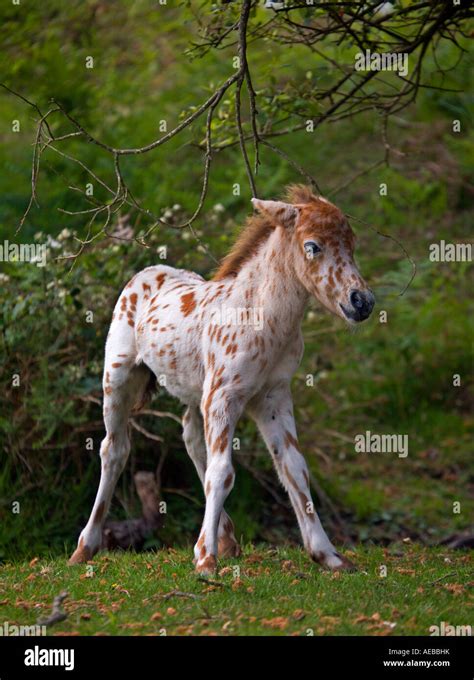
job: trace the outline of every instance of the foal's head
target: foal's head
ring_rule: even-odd
[[[374,296],[361,276],[354,260],[355,236],[344,214],[335,206],[323,198],[314,196],[308,187],[298,185],[290,187],[288,196],[289,202],[252,199],[255,208],[283,229],[290,252],[284,254],[292,263],[295,274],[306,289],[333,313],[352,323],[360,322],[369,317],[374,305]]]

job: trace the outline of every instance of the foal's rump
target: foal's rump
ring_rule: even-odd
[[[205,280],[197,274],[163,265],[159,265],[146,268],[134,276],[126,285],[119,297],[114,310],[106,344],[103,382],[104,396],[111,395],[113,391],[129,383],[134,393],[133,410],[137,410],[145,404],[156,385],[157,376],[162,372],[168,375],[175,373],[177,369],[179,344],[176,339],[183,329],[179,328],[180,316],[179,311],[180,293],[192,304],[191,297],[186,298],[186,293]]]

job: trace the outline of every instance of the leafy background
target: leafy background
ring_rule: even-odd
[[[469,263],[432,263],[428,256],[431,242],[468,242],[472,141],[467,97],[470,63],[467,59],[446,74],[445,86],[459,92],[422,90],[416,103],[391,120],[388,132],[393,149],[392,163],[348,181],[384,154],[379,116],[371,112],[328,124],[313,134],[302,132],[278,139],[278,145],[316,177],[323,191],[349,213],[400,239],[417,263],[417,277],[401,298],[412,269],[395,243],[356,221],[358,264],[377,295],[377,311],[387,310],[388,324],[379,323],[377,314],[355,334],[313,304],[304,322],[306,353],[293,385],[300,439],[318,490],[321,516],[335,539],[389,543],[408,536],[430,545],[469,528],[472,511],[472,326],[469,303],[473,269]],[[50,153],[45,154],[38,187],[39,205],[15,234],[29,196],[35,117],[30,108],[4,91],[0,96],[1,173],[0,240],[49,243],[48,267],[1,262],[0,559],[69,552],[89,514],[99,479],[99,446],[103,433],[99,403],[103,349],[112,308],[123,286],[136,271],[159,261],[158,246],[168,246],[168,264],[210,274],[215,264],[189,232],[162,228],[151,235],[148,250],[134,242],[105,239],[83,253],[75,263],[55,259],[78,248],[73,235],[85,236],[84,218],[57,211],[84,209],[84,201],[69,185],[84,186],[89,179],[80,167]],[[98,138],[118,146],[140,146],[159,136],[159,121],[165,119],[171,128],[230,74],[232,52],[197,57],[189,48],[197,25],[193,4],[151,7],[148,2],[50,1],[2,7],[3,43],[0,64],[4,82],[44,108],[54,96]],[[111,513],[116,518],[135,517],[140,511],[133,484],[134,470],[154,470],[164,455],[160,484],[168,507],[165,526],[147,545],[192,544],[203,512],[203,496],[175,420],[142,415],[139,424],[164,440],[160,444],[135,431],[130,461],[117,489]],[[244,541],[298,541],[291,510],[253,426],[244,420],[239,426],[241,450],[236,453],[237,482],[227,506]],[[198,123],[152,153],[124,160],[126,182],[149,209],[162,215],[171,209],[174,221],[190,215],[197,204],[202,178],[202,153],[195,144],[205,138],[202,124]],[[226,253],[249,210],[250,193],[240,152],[232,146],[216,156],[204,210],[195,225],[199,237],[217,258]],[[299,48],[254,41],[249,52],[257,92],[277,83],[282,93],[278,98],[261,96],[260,117],[271,116],[272,108],[298,107],[297,95],[287,82],[294,77],[302,89],[315,87],[328,75],[325,62]],[[355,454],[354,435],[365,431],[409,434],[410,454],[405,460],[390,454]],[[283,159],[262,147],[258,184],[262,196],[276,197],[287,183],[301,179]],[[67,151],[112,181],[110,159],[93,145],[70,140]],[[217,141],[228,140],[234,103],[226,98],[212,126]],[[153,401],[154,408],[180,414],[181,406],[159,390]],[[334,56],[351,63],[355,49],[350,45],[332,47]],[[135,215],[121,217],[139,236],[148,226]],[[454,46],[445,44],[441,57],[447,65],[455,62]],[[461,133],[452,133],[453,118],[462,120]],[[21,501],[21,514],[11,514],[12,501]],[[388,183],[388,196],[379,196],[380,182]],[[453,387],[453,373],[461,374],[462,387]],[[94,56],[94,69],[83,68],[88,55]],[[11,386],[14,373],[21,374],[21,387]],[[12,120],[20,120],[21,132],[12,133]],[[315,376],[314,388],[306,386],[307,373]],[[94,311],[94,323],[86,323],[86,310]],[[232,195],[235,182],[242,186],[241,196]],[[461,514],[452,513],[455,501],[461,502]],[[94,450],[86,449],[86,438],[93,437]]]

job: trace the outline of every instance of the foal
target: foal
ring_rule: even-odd
[[[312,194],[309,188],[299,185],[290,187],[287,202],[252,199],[258,214],[250,217],[240,237],[210,282],[194,273],[161,265],[149,267],[134,276],[124,289],[116,305],[106,345],[103,386],[104,396],[103,410],[106,433],[100,451],[102,469],[100,484],[92,512],[69,564],[88,561],[101,546],[102,528],[114,490],[129,454],[130,442],[127,421],[132,410],[142,404],[151,376],[159,377],[169,391],[187,406],[183,419],[183,439],[207,495],[204,520],[194,551],[197,572],[214,573],[218,556],[237,556],[240,552],[232,521],[222,506],[233,485],[232,443],[235,426],[244,411],[254,419],[268,447],[280,479],[289,494],[307,551],[314,560],[331,569],[349,569],[353,565],[337,552],[327,536],[312,505],[306,461],[299,450],[294,419],[290,382],[301,360],[304,345],[300,326],[309,297],[313,294],[323,306],[353,325],[369,317],[375,299],[358,271],[353,258],[355,237],[343,213],[328,201]]]

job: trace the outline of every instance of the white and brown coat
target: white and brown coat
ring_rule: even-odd
[[[205,490],[206,504],[203,524],[194,551],[197,572],[214,572],[218,556],[237,556],[240,551],[232,522],[222,506],[233,485],[232,442],[236,423],[244,412],[255,420],[293,505],[305,546],[312,558],[330,569],[348,568],[351,564],[334,549],[312,505],[307,465],[299,449],[294,418],[290,383],[303,355],[301,324],[309,296],[315,296],[328,310],[354,324],[370,315],[374,298],[359,273],[353,258],[354,235],[342,211],[324,199],[313,195],[307,187],[292,186],[286,202],[253,200],[257,214],[249,218],[241,236],[212,279],[207,281],[195,273],[160,265],[149,267],[132,278],[117,301],[106,345],[103,387],[104,395],[103,409],[106,434],[101,446],[102,476],[92,513],[69,563],[86,562],[101,546],[102,527],[119,476],[131,450],[127,424],[131,410],[143,400],[151,375],[165,379],[166,389],[187,406],[183,419],[183,438]],[[262,310],[263,324],[229,322],[228,310]]]

